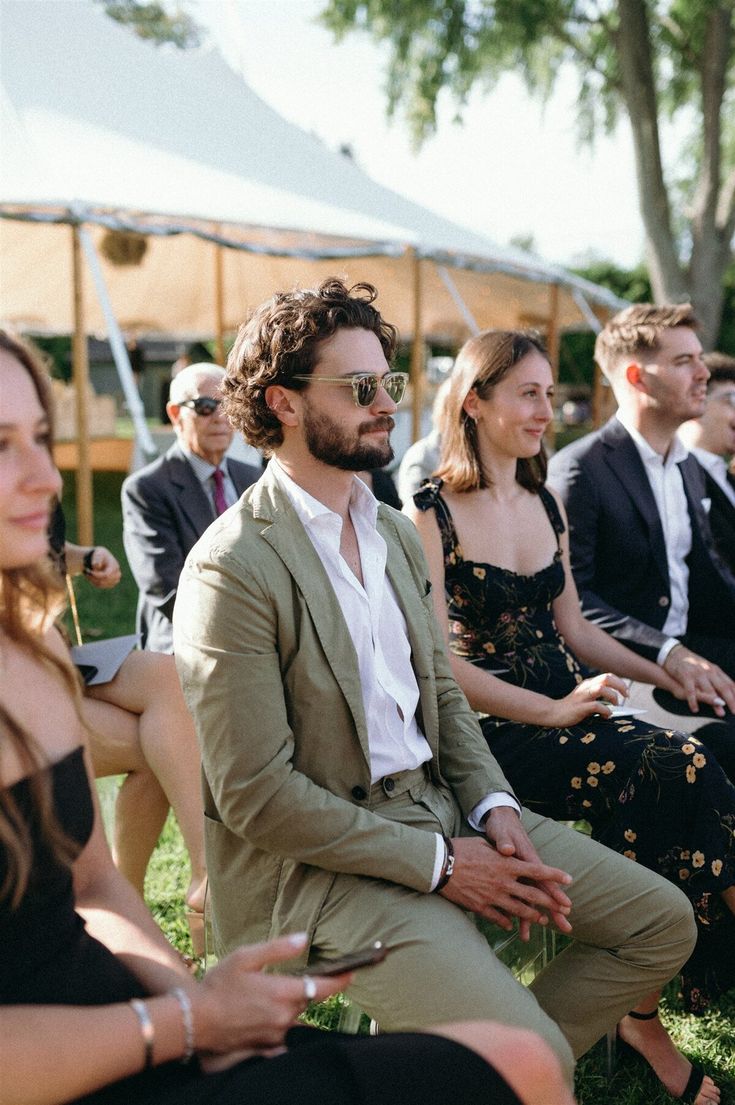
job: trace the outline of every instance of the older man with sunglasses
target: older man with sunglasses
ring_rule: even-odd
[[[390,434],[407,375],[391,370],[398,335],[373,306],[375,288],[329,280],[318,288],[281,293],[257,310],[239,332],[224,385],[226,413],[248,440],[273,456],[260,481],[204,535],[187,558],[174,614],[175,655],[188,704],[197,725],[204,771],[205,831],[216,949],[221,953],[247,941],[300,930],[309,933],[302,966],[381,942],[390,950],[383,963],[357,971],[351,991],[387,1031],[457,1020],[494,1019],[536,1031],[552,1046],[569,1077],[578,1056],[686,958],[692,939],[691,909],[674,886],[578,833],[520,809],[454,679],[435,618],[420,540],[408,518],[376,500],[356,473],[385,465],[392,457]],[[565,933],[578,924],[580,940],[550,965],[527,991],[502,966],[466,910],[508,929],[517,917],[523,936],[534,922],[553,923]]]
[[[144,648],[158,652],[173,653],[172,616],[178,583],[187,553],[218,515],[224,512],[260,475],[260,470],[227,457],[234,429],[223,414],[221,389],[225,371],[213,364],[199,363],[186,367],[172,380],[167,411],[178,439],[166,454],[127,478],[122,489],[124,549],[139,590],[137,625]]]

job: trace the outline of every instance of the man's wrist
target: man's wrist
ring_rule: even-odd
[[[453,844],[450,838],[444,836],[445,854],[444,861],[438,882],[434,888],[434,892],[440,892],[448,883],[453,873],[455,861],[455,856]]]
[[[682,642],[675,638],[669,638],[660,649],[657,658],[657,662],[661,667],[665,667],[666,662],[673,652],[678,649],[683,647]]]

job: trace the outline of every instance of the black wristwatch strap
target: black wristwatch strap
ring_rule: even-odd
[[[84,574],[89,574],[93,572],[93,559],[96,551],[96,547],[92,547],[84,554],[83,561],[83,570]]]

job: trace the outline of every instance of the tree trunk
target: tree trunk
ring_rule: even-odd
[[[648,262],[656,302],[680,301],[687,298],[687,281],[678,257],[672,229],[670,208],[661,160],[656,93],[647,10],[645,0],[617,0],[619,23],[615,36],[623,99],[632,128],[640,209],[646,235]]]
[[[721,133],[721,111],[726,88],[726,77],[732,45],[732,11],[723,6],[711,10],[708,14],[700,66],[703,130],[703,148],[702,161],[694,199],[691,227],[692,237],[692,251],[689,275],[692,299],[701,325],[701,338],[706,349],[712,349],[717,339],[724,297],[723,276],[730,257],[730,243],[731,229],[727,215],[720,210],[722,162]]]

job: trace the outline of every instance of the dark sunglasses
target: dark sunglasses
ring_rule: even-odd
[[[204,396],[185,400],[178,405],[193,409],[197,416],[204,417],[211,416],[221,404],[222,400],[217,398]]]
[[[399,404],[404,396],[409,377],[407,373],[401,372],[389,372],[382,376],[375,374],[360,374],[352,376],[336,377],[305,375],[295,375],[294,380],[316,383],[320,382],[351,386],[355,404],[360,407],[368,407],[373,404],[380,388],[384,389],[394,403]]]

